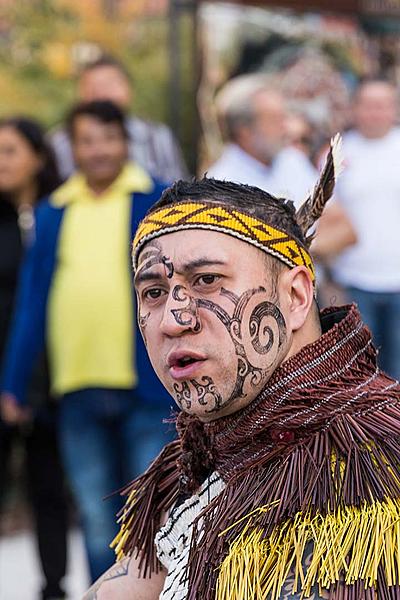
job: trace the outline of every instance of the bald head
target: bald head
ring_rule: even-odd
[[[354,122],[355,126],[365,138],[378,139],[384,137],[396,123],[398,110],[398,101],[396,88],[391,84],[387,82],[377,80],[367,82],[362,84],[357,91],[354,100]]]

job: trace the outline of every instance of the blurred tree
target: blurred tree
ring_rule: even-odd
[[[135,113],[143,117],[167,122],[170,116],[169,101],[168,23],[165,11],[167,3],[163,0],[157,3],[153,0],[21,0],[16,2],[6,0],[0,3],[0,71],[1,93],[0,116],[12,113],[23,113],[39,118],[48,128],[62,120],[74,97],[74,79],[82,64],[94,59],[103,51],[113,54],[125,64],[133,79],[135,88],[134,107]],[[186,64],[183,69],[182,86],[184,99],[191,94],[191,66]],[[191,44],[188,28],[183,22],[182,40],[184,47]],[[190,129],[190,111],[185,108],[183,132]]]

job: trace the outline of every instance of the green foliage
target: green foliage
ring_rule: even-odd
[[[48,128],[62,121],[74,100],[76,75],[82,63],[93,58],[96,52],[104,51],[113,55],[124,63],[131,74],[134,84],[134,112],[144,118],[165,122],[169,122],[170,110],[169,26],[167,16],[145,17],[139,11],[140,0],[131,0],[132,10],[126,10],[129,0],[125,0],[125,14],[116,10],[121,3],[114,2],[112,14],[107,13],[105,0],[18,0],[5,5],[0,16],[0,73],[1,91],[0,116],[23,114],[38,118]],[[193,118],[191,46],[191,24],[183,17],[180,35],[182,52],[181,84],[182,88],[180,99],[183,141],[189,154],[193,155],[193,144],[189,134]]]
[[[105,16],[92,22],[73,8],[75,3],[65,3],[55,0],[21,0],[10,4],[6,14],[8,26],[0,41],[0,75],[2,83],[2,98],[0,113],[5,114],[16,111],[35,115],[49,125],[62,118],[74,97],[75,74],[79,68],[79,55],[85,45],[111,53],[124,62],[132,74],[136,89],[135,110],[144,116],[162,120],[166,115],[168,76],[167,36],[168,31],[166,19],[140,20],[126,23],[116,18],[112,22]],[[116,51],[111,40],[118,40]]]

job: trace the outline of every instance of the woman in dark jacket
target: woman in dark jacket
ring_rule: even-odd
[[[37,365],[30,389],[30,405],[35,407],[27,422],[19,427],[11,427],[0,421],[0,503],[4,499],[9,460],[14,442],[22,438],[25,444],[28,485],[36,527],[38,547],[45,583],[42,594],[43,600],[58,599],[66,596],[60,585],[66,569],[67,505],[64,490],[62,471],[58,454],[55,421],[55,406],[50,399],[45,356],[41,364]],[[4,350],[13,309],[19,269],[24,250],[35,237],[34,206],[40,198],[49,194],[61,183],[53,156],[45,140],[43,131],[36,122],[26,118],[11,118],[0,122],[0,361]]]

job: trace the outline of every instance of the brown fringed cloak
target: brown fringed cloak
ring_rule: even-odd
[[[144,577],[159,569],[154,543],[162,514],[172,508],[183,494],[192,494],[212,471],[217,471],[225,482],[225,488],[203,511],[194,528],[187,575],[189,600],[216,598],[220,600],[278,599],[289,574],[293,574],[293,592],[301,591],[305,599],[316,584],[333,600],[400,599],[400,385],[379,370],[369,331],[362,323],[355,306],[327,309],[322,314],[323,335],[284,363],[275,371],[262,393],[246,408],[230,416],[205,424],[183,413],[176,419],[180,440],[167,446],[146,472],[123,491],[129,496],[121,516],[122,527],[115,544],[119,555],[140,553]],[[305,549],[312,547],[311,562],[305,568],[303,558]]]

